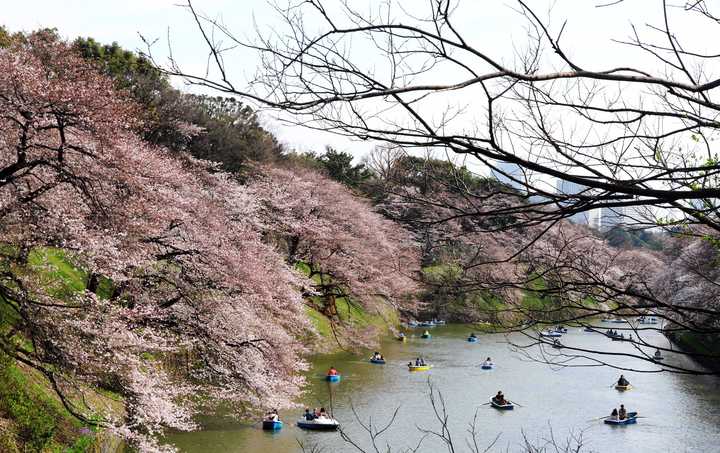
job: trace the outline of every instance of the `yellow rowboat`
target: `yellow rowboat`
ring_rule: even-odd
[[[631,383],[626,385],[615,385],[615,389],[619,391],[623,391],[630,390],[632,387]]]
[[[431,369],[432,365],[422,365],[420,366],[408,365],[409,371],[413,372],[414,371],[427,371]]]

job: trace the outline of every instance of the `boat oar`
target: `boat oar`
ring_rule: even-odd
[[[611,416],[600,416],[602,417],[598,417],[588,420],[589,421],[596,421],[610,417]]]
[[[492,404],[489,402],[487,402],[482,404],[480,405],[488,405]]]
[[[524,407],[524,406],[516,402],[512,401],[510,401],[511,403],[520,407]]]

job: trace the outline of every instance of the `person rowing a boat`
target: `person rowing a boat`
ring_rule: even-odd
[[[474,332],[470,334],[469,337],[470,338],[477,338],[477,337]]]
[[[654,352],[654,357],[657,359],[662,358],[662,355],[659,349],[656,349],[655,354]]]
[[[415,366],[425,366],[425,362],[423,358],[421,357],[417,357],[415,361]]]
[[[629,382],[622,374],[618,380],[617,385],[620,386],[625,387],[629,385]]]
[[[614,420],[618,420],[618,411],[615,407],[611,413],[610,418]]]
[[[305,411],[304,417],[306,421],[311,421],[315,419],[316,418],[314,413],[311,412],[310,409],[306,408]]]
[[[491,358],[489,357],[487,357],[485,361],[482,365],[487,366],[491,366],[493,364]]]
[[[265,420],[267,421],[278,421],[279,419],[279,415],[277,409],[274,409],[265,414]]]
[[[500,389],[493,399],[494,402],[499,405],[505,405],[508,403],[505,398],[504,395]]]
[[[331,366],[327,374],[329,376],[334,376],[338,375],[338,371],[336,370],[334,366]]]
[[[623,420],[627,418],[627,412],[623,404],[622,406],[622,403],[618,412],[618,416],[619,420]]]

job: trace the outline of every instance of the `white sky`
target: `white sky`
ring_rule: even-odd
[[[56,27],[62,36],[72,39],[78,36],[90,36],[103,43],[117,42],[124,47],[133,50],[144,47],[138,33],[152,39],[159,39],[157,52],[162,54],[169,31],[176,58],[188,69],[202,70],[205,63],[205,53],[191,18],[184,9],[176,5],[184,0],[25,0],[4,2],[0,22],[12,31],[27,31],[43,27]],[[610,42],[610,38],[628,38],[631,22],[642,28],[646,23],[661,24],[661,0],[628,0],[613,8],[595,8],[602,0],[528,0],[529,5],[544,17],[548,16],[549,5],[553,4],[551,25],[556,32],[564,20],[568,19],[563,40],[571,56],[583,65],[596,69],[626,64],[641,65],[646,61],[622,46]],[[468,40],[487,53],[507,62],[512,61],[516,46],[523,46],[525,21],[510,8],[517,6],[512,0],[463,0],[455,23]],[[195,7],[213,17],[221,16],[228,27],[241,37],[254,36],[253,21],[264,31],[279,24],[265,0],[194,0]],[[321,150],[326,143],[358,155],[364,154],[372,145],[296,127],[286,127],[268,119],[268,127],[292,148]],[[717,41],[678,18],[674,25],[690,47],[702,52]],[[258,62],[254,55],[241,51],[229,66],[238,87],[255,72]],[[429,4],[427,0],[400,0],[413,12],[418,14]],[[382,2],[375,0],[351,0],[354,6],[377,8]],[[685,0],[675,0],[682,5]]]

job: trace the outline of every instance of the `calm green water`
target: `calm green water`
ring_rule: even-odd
[[[396,422],[381,439],[393,445],[393,452],[416,445],[422,435],[417,428],[438,428],[428,398],[428,377],[444,396],[450,417],[449,422],[458,452],[470,451],[465,442],[468,425],[477,410],[479,445],[489,445],[500,434],[493,451],[516,451],[520,449],[523,431],[531,441],[542,444],[552,434],[558,439],[566,439],[570,433],[582,435],[587,451],[610,452],[665,452],[720,451],[720,380],[658,373],[625,373],[634,386],[633,390],[621,394],[610,387],[620,373],[609,368],[591,367],[554,369],[546,365],[530,361],[510,349],[503,334],[481,335],[478,344],[465,341],[469,328],[462,326],[447,326],[432,329],[432,340],[419,339],[420,330],[404,344],[388,338],[381,347],[389,364],[383,366],[367,363],[367,357],[339,354],[316,358],[303,405],[331,407],[348,434],[361,445],[368,446],[368,438],[355,420],[351,405],[365,421],[371,416],[377,425],[386,421],[400,407]],[[280,413],[286,425],[279,433],[270,433],[232,421],[208,418],[203,431],[172,434],[167,440],[188,453],[228,452],[259,453],[301,452],[297,442],[325,447],[325,452],[355,452],[337,433],[305,432],[292,426],[303,410]],[[612,350],[632,349],[628,343],[612,342],[600,335],[571,328],[562,340],[564,344],[590,348],[600,346]],[[590,419],[607,414],[621,403],[647,417],[630,426],[612,427]],[[500,388],[509,399],[523,405],[510,412],[501,412],[484,405]],[[405,363],[421,354],[435,366],[430,372],[408,373]],[[322,380],[323,374],[333,364],[344,375],[341,383],[331,385]],[[418,451],[426,453],[445,452],[437,440],[427,439]],[[481,370],[478,364],[490,355],[498,367],[490,371]],[[657,333],[653,339],[662,345],[664,339]],[[669,356],[668,361],[683,361],[683,357]],[[510,339],[524,342],[520,333]]]

